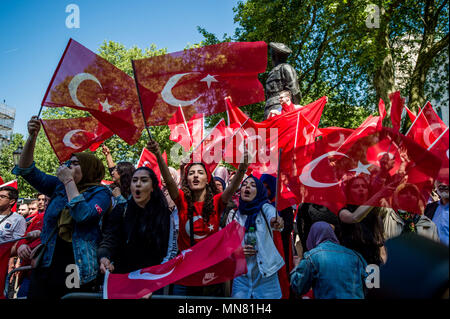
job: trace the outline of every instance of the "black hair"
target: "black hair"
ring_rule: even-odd
[[[157,177],[153,170],[147,167],[141,167],[134,170],[132,176],[137,172],[142,170],[147,171],[152,182],[153,189],[149,201],[144,208],[145,212],[145,221],[142,226],[144,228],[143,231],[149,241],[153,241],[160,250],[156,253],[163,258],[167,253],[170,229],[170,218],[171,212],[168,207],[168,204],[163,192],[159,186],[159,182]],[[135,205],[134,198],[129,200]]]
[[[8,193],[8,197],[16,202],[17,202],[19,195],[19,193],[17,189],[11,186],[5,186],[0,188],[0,191],[7,191]]]
[[[124,198],[128,198],[131,193],[130,188],[130,187],[132,176],[135,170],[135,168],[133,164],[129,162],[119,162],[116,167],[118,173],[120,177],[120,185],[118,185],[120,188],[121,193]]]

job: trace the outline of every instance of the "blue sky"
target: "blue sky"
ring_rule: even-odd
[[[111,40],[124,44],[127,48],[136,45],[141,48],[147,47],[153,43],[159,48],[167,48],[170,53],[181,50],[189,43],[198,43],[203,39],[196,29],[198,25],[222,38],[223,34],[233,35],[236,26],[233,22],[233,9],[239,0],[94,0],[49,0],[33,1],[0,0],[0,101],[6,100],[6,104],[17,109],[14,133],[20,133],[27,137],[26,124],[32,114],[37,114],[43,97],[55,69],[68,41],[71,37],[96,53],[104,40]],[[68,4],[76,4],[80,10],[80,28],[66,28],[66,18],[71,14],[65,12]]]

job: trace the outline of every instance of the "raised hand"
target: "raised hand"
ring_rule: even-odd
[[[37,116],[32,116],[30,120],[28,121],[27,126],[28,132],[30,136],[37,136],[41,127],[41,123],[38,118]]]

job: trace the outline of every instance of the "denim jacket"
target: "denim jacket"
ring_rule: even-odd
[[[362,256],[356,252],[343,246],[334,243],[330,241],[324,241],[316,247],[305,253],[303,258],[300,263],[291,273],[291,285],[294,291],[301,295],[307,293],[312,286],[315,298],[320,299],[364,299],[364,287],[367,274],[365,270],[367,265]]]
[[[37,190],[51,198],[44,216],[44,224],[40,238],[42,243],[47,243],[47,248],[42,259],[41,267],[49,267],[52,260],[56,242],[57,231],[53,231],[57,225],[60,212],[67,206],[74,222],[74,226],[72,236],[72,243],[75,262],[78,268],[80,280],[80,284],[85,284],[95,279],[98,273],[97,248],[101,234],[99,224],[101,217],[109,208],[111,204],[111,193],[105,186],[92,186],[69,202],[68,201],[64,185],[57,177],[45,174],[35,167],[35,162],[28,168],[24,168],[14,167],[13,173],[22,177]]]
[[[268,203],[263,205],[262,210],[263,216],[260,212],[256,218],[256,224],[257,252],[256,257],[260,273],[265,278],[274,274],[284,265],[284,261],[277,249],[274,243],[272,230],[270,226],[270,219],[276,216],[276,209],[270,204]],[[234,218],[240,225],[244,226],[247,216],[240,214],[238,210],[236,214],[230,212],[229,216],[232,217],[228,219],[227,223],[230,223]]]

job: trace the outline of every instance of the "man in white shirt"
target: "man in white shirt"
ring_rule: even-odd
[[[17,213],[11,211],[12,208],[17,201],[18,197],[18,190],[10,186],[0,187],[0,243],[10,240],[19,238],[23,236],[26,230],[26,222],[23,216]]]

